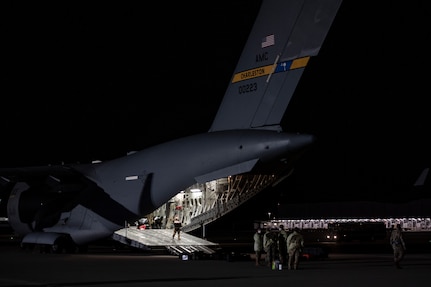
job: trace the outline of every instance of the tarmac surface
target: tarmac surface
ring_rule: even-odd
[[[403,269],[396,269],[393,263],[390,249],[377,244],[372,248],[358,249],[359,244],[353,244],[342,249],[332,248],[326,258],[302,259],[298,270],[273,270],[266,266],[256,266],[250,254],[236,257],[206,258],[191,258],[184,260],[179,256],[167,254],[158,254],[128,250],[115,250],[105,246],[90,248],[86,254],[58,254],[42,253],[38,250],[23,250],[16,244],[0,244],[1,259],[0,276],[0,286],[177,286],[215,286],[219,287],[236,286],[320,286],[324,287],[345,286],[392,286],[429,286],[431,275],[431,253],[429,248],[420,253],[420,248],[413,248],[414,252],[407,253],[402,263]]]

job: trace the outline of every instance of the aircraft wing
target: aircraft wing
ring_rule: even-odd
[[[16,183],[26,184],[27,188],[43,186],[45,191],[52,194],[59,193],[76,192],[78,186],[82,185],[82,176],[77,173],[72,169],[66,166],[57,165],[53,166],[36,166],[12,168],[0,168],[0,216],[6,216],[7,212],[7,200],[11,194],[13,188],[17,188]]]
[[[77,176],[76,172],[68,166],[58,165],[51,166],[32,166],[26,167],[4,168],[0,168],[0,182],[6,183],[10,181],[22,181],[35,182],[43,180],[43,181],[51,179],[55,181],[57,177],[57,179],[68,178],[72,178]]]

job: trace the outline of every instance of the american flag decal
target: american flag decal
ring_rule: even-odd
[[[274,34],[272,34],[267,36],[262,39],[261,47],[264,48],[271,46],[275,44],[275,39]]]

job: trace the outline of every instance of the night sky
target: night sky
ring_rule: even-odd
[[[108,2],[71,2],[55,1],[1,2],[2,63],[0,120],[1,132],[0,167],[55,164],[107,160],[169,140],[207,131],[220,103],[257,13],[260,0],[228,0],[199,3],[170,1]],[[431,2],[427,1],[344,1],[319,55],[311,60],[303,75],[283,121],[284,131],[316,134],[317,142],[299,162],[294,174],[280,186],[273,189],[272,199],[283,202],[334,200],[390,200],[408,192],[422,169],[430,165],[429,72]]]

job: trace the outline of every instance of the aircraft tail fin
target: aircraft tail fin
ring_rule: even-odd
[[[429,172],[429,168],[425,168],[421,173],[414,184],[414,186],[424,186],[426,180],[427,180]]]
[[[250,34],[215,118],[209,131],[215,131],[237,129],[280,129],[280,123],[305,67],[311,57],[317,55],[334,19],[342,0],[291,0],[287,1],[271,0],[263,0],[258,14]]]

